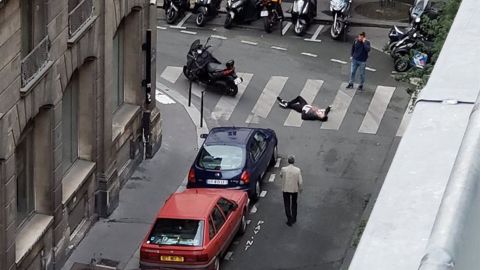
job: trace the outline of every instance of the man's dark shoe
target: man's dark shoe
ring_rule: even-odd
[[[291,227],[292,225],[292,223],[288,221],[286,223],[287,226]]]
[[[349,83],[346,88],[348,89],[352,89],[354,87],[353,83]]]
[[[359,85],[357,89],[357,90],[361,91],[365,90],[363,88],[363,85]]]
[[[293,219],[291,223],[292,225],[296,223],[296,219]]]
[[[325,109],[325,115],[328,115],[331,110],[331,108],[333,107],[329,106]]]

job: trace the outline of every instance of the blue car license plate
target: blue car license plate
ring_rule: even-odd
[[[218,185],[228,185],[228,180],[224,180],[212,179],[207,179],[207,184]]]

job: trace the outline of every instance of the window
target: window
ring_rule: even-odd
[[[17,227],[24,223],[33,212],[35,208],[34,197],[33,168],[33,133],[31,127],[24,131],[23,139],[17,147],[15,153],[17,181]]]
[[[185,246],[203,246],[204,225],[204,221],[202,220],[172,219],[160,218],[156,222],[151,232],[147,243],[162,245]]]
[[[124,102],[124,39],[123,24],[121,24],[118,29],[113,39],[113,84],[112,107],[114,113]]]
[[[266,142],[267,144],[264,134],[257,132],[254,136],[254,140],[256,141],[261,152],[263,152],[264,151],[266,147]]]
[[[62,103],[62,119],[63,135],[63,161],[62,165],[64,174],[69,170],[73,163],[77,160],[78,154],[78,96],[79,88],[78,73],[75,73],[65,91],[64,91]]]
[[[250,152],[252,156],[252,158],[256,161],[258,160],[261,154],[261,151],[256,141],[254,140],[253,139],[250,143]]]
[[[213,224],[215,228],[217,233],[221,228],[225,222],[225,219],[223,215],[219,209],[218,207],[215,207],[212,213],[213,223]]]
[[[78,6],[78,4],[82,1],[80,0],[68,0],[68,11],[69,13],[72,12],[73,9]]]
[[[21,0],[21,22],[22,42],[21,46],[22,58],[28,55],[47,35],[46,0]]]
[[[228,218],[228,217],[235,209],[235,204],[232,202],[223,198],[221,198],[218,202],[217,204],[222,211],[224,215],[224,216]]]
[[[245,154],[243,148],[237,146],[223,145],[204,145],[201,152],[198,162],[200,167],[205,169],[216,170],[231,170],[238,169],[243,167]]]
[[[210,215],[209,220],[209,239],[213,239],[213,238],[215,235],[216,234],[214,225],[213,224],[212,218]]]

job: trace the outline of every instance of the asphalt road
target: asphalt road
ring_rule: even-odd
[[[400,138],[399,128],[409,100],[404,88],[391,78],[392,65],[390,57],[376,50],[372,50],[368,63],[366,92],[344,92],[352,96],[349,105],[345,105],[345,95],[339,94],[342,84],[347,81],[349,69],[349,49],[353,36],[349,35],[347,42],[337,42],[330,39],[328,26],[313,25],[304,37],[295,36],[291,28],[284,37],[280,35],[281,27],[271,34],[264,33],[260,22],[228,30],[222,29],[223,17],[216,18],[203,28],[196,28],[193,16],[171,28],[163,20],[159,20],[157,47],[157,79],[163,93],[174,92],[188,98],[188,82],[181,73],[181,67],[186,63],[186,54],[191,43],[197,39],[205,41],[207,37],[213,35],[211,43],[214,56],[222,62],[235,58],[237,70],[248,81],[243,84],[245,91],[233,98],[206,90],[204,98],[204,116],[209,127],[224,125],[266,127],[274,129],[279,137],[279,153],[282,157],[281,166],[286,165],[285,157],[289,154],[294,154],[305,179],[305,191],[300,195],[298,221],[292,228],[286,227],[279,179],[277,167],[265,176],[263,188],[265,196],[258,201],[249,217],[251,221],[247,234],[233,243],[222,265],[222,269],[273,269],[340,269],[351,244],[352,238],[364,212],[365,206],[381,185]],[[286,99],[293,98],[301,92],[311,96],[313,103],[324,107],[337,101],[346,106],[345,117],[331,116],[333,123],[303,122],[272,102],[278,93]],[[205,86],[193,84],[193,106],[200,107],[200,95]],[[317,87],[306,87],[308,79],[317,82]],[[372,41],[374,46],[381,47],[380,41]],[[268,88],[269,82],[276,87]],[[313,38],[317,41],[306,41]]]

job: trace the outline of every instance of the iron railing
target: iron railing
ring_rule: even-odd
[[[48,52],[49,48],[49,40],[47,35],[29,54],[22,59],[21,64],[21,74],[22,88],[26,85],[32,80],[36,73],[44,67],[48,60],[49,54]]]
[[[70,37],[74,36],[79,30],[88,20],[93,14],[93,0],[82,0],[69,14],[68,19],[69,33]]]

